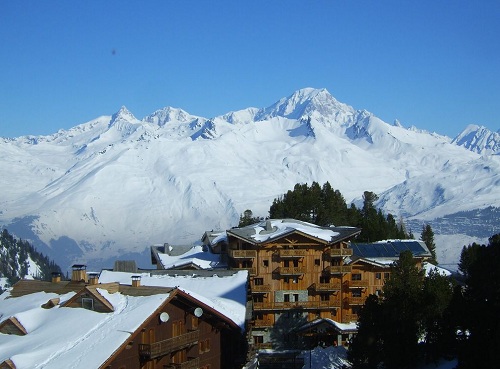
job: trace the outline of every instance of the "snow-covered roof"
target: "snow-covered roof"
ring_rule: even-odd
[[[305,324],[298,328],[298,331],[304,331],[319,325],[325,324],[331,326],[341,333],[348,333],[357,332],[357,323],[355,322],[345,323],[341,323],[329,318],[319,318]]]
[[[361,231],[357,228],[349,227],[323,227],[310,223],[293,219],[269,219],[245,227],[230,229],[227,233],[246,240],[253,243],[261,243],[270,241],[287,235],[294,232],[299,232],[323,241],[330,243],[339,241],[355,235]]]
[[[10,359],[15,365],[17,369],[29,369],[37,367],[42,367],[46,369],[57,369],[65,367],[76,369],[82,368],[96,368],[103,364],[140,326],[145,320],[169,298],[169,294],[157,294],[149,296],[129,296],[118,293],[111,294],[103,289],[98,289],[98,293],[113,305],[114,311],[109,313],[101,313],[81,308],[62,307],[58,305],[50,309],[44,309],[40,307],[50,299],[59,298],[64,302],[75,293],[73,292],[63,295],[42,292],[34,293],[14,298],[6,298],[9,294],[4,294],[0,297],[0,301],[3,321],[13,315],[29,333],[23,336],[0,334],[0,362]]]
[[[131,284],[131,277],[141,275],[141,286],[172,287],[179,287],[179,288],[227,317],[237,325],[243,328],[245,323],[246,307],[246,302],[248,271],[239,271],[231,275],[217,276],[216,274],[212,276],[203,276],[197,275],[195,271],[189,275],[158,275],[150,273],[135,273],[116,272],[103,270],[99,278],[100,283],[118,282],[121,284]]]
[[[202,246],[198,245],[193,247],[186,252],[179,255],[175,255],[167,253],[162,253],[158,252],[157,255],[158,260],[162,265],[164,269],[178,269],[184,266],[192,265],[200,269],[210,269],[218,267],[220,264],[220,255],[212,253],[208,251],[203,251]]]
[[[452,275],[452,272],[446,269],[432,264],[427,262],[426,262],[424,263],[423,264],[423,268],[425,271],[425,275],[428,276],[432,270],[435,270],[436,271],[443,276],[444,276],[448,277]]]

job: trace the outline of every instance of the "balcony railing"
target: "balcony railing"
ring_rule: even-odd
[[[305,267],[280,267],[276,269],[275,272],[281,275],[301,275],[306,273],[307,272],[307,268]]]
[[[235,258],[243,259],[247,259],[256,258],[257,256],[257,251],[255,250],[231,250],[230,248],[229,253],[230,257]]]
[[[188,347],[194,345],[198,343],[200,332],[197,330],[164,340],[149,344],[139,344],[139,355],[148,359],[153,359]]]
[[[307,251],[303,249],[281,249],[283,250],[279,250],[279,256],[282,258],[299,258],[303,257],[307,255]]]
[[[352,269],[352,267],[350,266],[329,266],[325,268],[325,272],[329,274],[337,274],[350,273]]]
[[[330,249],[329,252],[328,252],[331,257],[335,257],[352,256],[353,254],[353,249],[347,248],[343,248],[339,249]]]
[[[335,307],[341,307],[341,300],[338,298],[332,298],[327,301],[305,301],[283,302],[278,302],[274,301],[268,302],[254,302],[253,306],[254,310],[275,310],[298,309],[315,309]]]
[[[346,323],[354,322],[358,320],[358,315],[356,314],[344,314],[342,318],[342,323],[348,324]]]
[[[344,300],[345,303],[349,305],[363,305],[366,299],[365,297],[346,297]]]
[[[198,369],[200,365],[200,358],[198,357],[189,357],[186,362],[180,363],[171,363],[163,366],[164,369]]]
[[[255,342],[254,347],[259,350],[262,349],[272,349],[272,343],[268,342],[269,343],[256,343]]]
[[[322,291],[333,291],[340,290],[341,286],[340,282],[333,282],[329,283],[314,283],[308,288],[310,289],[321,292]]]
[[[269,327],[273,326],[273,321],[270,319],[265,319],[263,320],[254,320],[253,324],[255,328],[256,327]]]
[[[254,293],[267,293],[271,291],[271,285],[253,285],[255,286],[251,287],[251,292]]]
[[[351,280],[345,282],[348,287],[351,288],[367,288],[369,284],[370,283],[366,280]]]

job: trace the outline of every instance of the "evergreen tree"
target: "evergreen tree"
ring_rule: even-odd
[[[474,243],[468,246],[463,246],[458,266],[459,273],[460,272],[464,278],[468,278],[468,275],[471,267],[476,261],[480,250],[484,245],[482,246],[476,243]]]
[[[410,251],[405,251],[400,254],[399,258],[391,268],[391,276],[384,286],[383,291],[384,300],[382,305],[383,311],[383,326],[382,330],[384,361],[385,366],[389,369],[411,368],[416,366],[419,357],[418,342],[422,332],[420,322],[422,318],[421,302],[424,277],[423,272],[417,268],[413,255]]]
[[[348,359],[353,365],[353,369],[376,369],[383,359],[382,353],[383,341],[381,333],[383,326],[383,320],[381,303],[377,295],[369,295],[358,316],[357,329],[358,331],[349,348],[348,355]]]
[[[450,278],[439,273],[436,269],[432,269],[424,280],[422,297],[423,329],[425,333],[424,355],[427,362],[436,362],[442,357],[451,353],[449,338],[452,331],[446,321],[446,313],[453,295],[453,284]]]
[[[426,224],[424,225],[423,225],[421,234],[420,239],[424,242],[431,253],[432,259],[429,261],[437,266],[436,250],[435,252],[436,247],[434,241],[434,233],[430,225],[431,224]]]
[[[464,324],[467,332],[465,344],[460,347],[459,368],[496,368],[500,362],[500,306],[500,270],[498,266],[500,262],[500,233],[490,237],[488,246],[475,247],[475,255],[465,271],[466,279],[466,287],[464,295],[467,312]]]
[[[257,217],[254,217],[253,214],[252,210],[248,209],[244,211],[244,213],[240,215],[240,217],[238,227],[242,227],[256,223],[260,221],[261,220]]]

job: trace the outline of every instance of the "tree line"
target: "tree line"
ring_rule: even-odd
[[[20,279],[24,278],[29,273],[29,258],[38,266],[38,273],[33,277],[43,280],[50,280],[52,272],[57,272],[61,273],[61,269],[56,263],[52,261],[46,256],[38,252],[28,241],[17,239],[6,230],[8,229],[3,229],[0,235],[0,277],[7,278],[9,285],[12,285]]]
[[[377,209],[375,204],[378,199],[378,195],[370,191],[364,191],[362,208],[358,208],[353,204],[348,205],[339,190],[334,190],[328,181],[321,186],[315,181],[310,186],[306,184],[296,184],[292,190],[288,190],[285,194],[273,200],[269,210],[269,218],[275,219],[286,218],[291,218],[308,222],[321,226],[349,226],[361,228],[361,233],[357,238],[357,242],[373,242],[388,239],[414,239],[413,232],[407,230],[402,219],[396,220],[393,214],[384,214],[381,209]],[[433,256],[434,262],[436,258],[432,228],[428,224],[423,226],[421,239],[425,242]],[[250,225],[263,219],[254,216],[252,210],[248,209],[240,216],[239,227]]]
[[[435,270],[426,275],[416,265],[410,252],[405,252],[400,255],[399,259],[391,268],[391,275],[384,285],[381,296],[369,295],[359,315],[358,324],[358,332],[349,348],[348,356],[354,369],[383,367],[388,369],[405,368],[414,368],[423,363],[437,362],[441,358],[458,358],[458,369],[481,368],[497,368],[500,361],[500,272],[498,266],[500,260],[500,233],[490,237],[488,245],[473,244],[463,248],[459,265],[460,277],[458,281]]]

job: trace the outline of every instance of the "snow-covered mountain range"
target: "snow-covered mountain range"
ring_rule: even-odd
[[[91,266],[110,266],[110,259],[140,259],[142,264],[147,262],[150,244],[163,243],[191,243],[199,239],[205,230],[224,229],[237,225],[239,216],[245,209],[251,209],[255,215],[266,216],[272,201],[297,183],[328,182],[349,201],[358,201],[365,190],[378,193],[383,210],[405,219],[418,237],[423,222],[430,222],[436,234],[438,258],[442,263],[454,263],[463,245],[482,240],[500,231],[500,135],[478,126],[469,126],[455,139],[413,128],[405,128],[397,121],[392,125],[384,122],[368,111],[355,109],[336,100],[326,89],[302,89],[266,108],[249,108],[209,119],[191,115],[183,110],[170,107],[163,108],[142,119],[138,119],[124,107],[112,116],[104,116],[48,136],[25,136],[13,139],[0,139],[0,192],[0,223],[18,236],[32,241],[36,247],[64,267],[76,262],[84,262]]]

